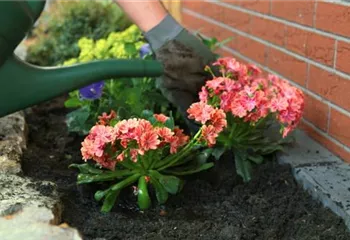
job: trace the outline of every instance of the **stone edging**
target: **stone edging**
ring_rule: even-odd
[[[1,118],[0,119],[0,215],[0,230],[2,240],[16,240],[20,239],[33,240],[41,239],[44,235],[46,239],[59,240],[82,240],[82,238],[77,230],[65,225],[56,226],[61,223],[62,205],[54,183],[43,181],[38,181],[22,176],[21,159],[23,152],[26,148],[27,140],[27,128],[23,112],[17,112]]]
[[[346,163],[319,144],[304,133],[300,131],[296,131],[296,144],[288,149],[286,154],[278,154],[278,159],[281,164],[290,164],[293,170],[293,174],[297,182],[304,187],[304,189],[310,193],[316,201],[320,201],[324,206],[332,210],[337,215],[344,219],[344,222],[350,231],[350,164]]]

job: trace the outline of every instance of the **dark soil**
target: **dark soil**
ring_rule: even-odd
[[[223,160],[216,168],[208,172],[215,181],[207,181],[203,174],[199,175],[197,179],[189,179],[183,190],[179,195],[171,197],[165,206],[161,207],[155,204],[148,212],[138,212],[131,193],[125,191],[119,202],[110,214],[100,214],[100,206],[92,197],[93,191],[87,187],[76,186],[76,171],[67,168],[71,162],[81,162],[80,151],[81,138],[68,134],[65,127],[64,118],[66,111],[63,107],[62,99],[58,99],[49,103],[33,108],[27,117],[29,128],[29,144],[23,158],[24,170],[25,174],[36,179],[53,181],[57,184],[64,204],[63,221],[80,230],[85,239],[89,240],[148,239],[215,239],[246,240],[250,239],[263,240],[350,240],[350,235],[342,220],[316,202],[296,184],[291,174],[291,169],[287,166],[282,166],[272,161],[258,167],[254,174],[255,178],[248,184],[241,183],[235,174],[232,162]],[[44,193],[50,192],[50,189],[43,189]]]

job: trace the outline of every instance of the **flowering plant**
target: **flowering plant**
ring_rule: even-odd
[[[191,105],[188,110],[189,118],[202,123],[206,121],[212,117],[212,109],[217,108],[222,111],[222,115],[226,114],[227,127],[219,134],[216,128],[215,124],[206,128],[206,135],[209,140],[208,144],[214,146],[218,141],[218,147],[216,150],[217,159],[225,150],[232,150],[234,154],[237,173],[242,177],[244,181],[249,181],[251,177],[252,163],[259,164],[263,162],[263,156],[282,149],[282,144],[286,142],[288,136],[296,127],[301,119],[304,107],[304,95],[300,90],[274,75],[263,76],[261,70],[257,67],[253,65],[246,65],[239,62],[232,58],[219,58],[213,65],[221,75],[217,77],[209,66],[205,69],[213,74],[213,79],[206,82],[199,94],[200,101]],[[265,134],[266,129],[270,127],[274,123],[280,124],[280,132],[283,137],[274,141]]]
[[[93,160],[93,165],[87,163],[70,165],[79,169],[78,184],[109,181],[111,185],[108,189],[96,191],[95,198],[98,202],[104,198],[102,211],[107,212],[111,210],[121,190],[137,182],[137,201],[140,209],[146,209],[150,207],[151,201],[147,185],[153,185],[158,202],[162,204],[166,202],[170,194],[177,194],[181,189],[183,182],[180,177],[205,170],[213,166],[212,162],[206,162],[211,150],[196,151],[214,141],[213,136],[210,135],[212,126],[215,126],[215,130],[218,134],[226,126],[225,113],[221,110],[208,106],[211,110],[212,117],[206,121],[202,121],[202,128],[191,138],[183,133],[181,129],[175,126],[173,118],[160,114],[154,114],[148,110],[143,112],[144,118],[133,118],[121,120],[113,110],[109,115],[105,113],[99,117],[99,122],[92,128],[82,144],[81,152],[84,160]]]
[[[140,116],[144,109],[148,109],[157,112],[163,112],[170,108],[170,103],[167,101],[156,87],[154,79],[147,77],[142,78],[122,78],[105,80],[95,83],[89,85],[70,93],[65,105],[68,108],[76,108],[67,115],[67,127],[70,132],[76,132],[85,136],[94,124],[99,115],[112,109],[118,112],[118,115],[127,118],[133,116]],[[65,61],[62,65],[69,65],[97,60],[116,58],[121,59],[130,59],[137,58],[148,59],[152,57],[152,52],[142,36],[142,33],[136,25],[132,25],[124,31],[110,33],[107,38],[99,39],[95,41],[89,38],[83,37],[78,42],[80,53],[78,57]]]

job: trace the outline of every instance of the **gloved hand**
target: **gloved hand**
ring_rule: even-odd
[[[196,37],[191,34],[178,23],[170,14],[166,18],[155,27],[144,34],[154,53],[157,60],[163,64],[164,68],[164,75],[157,79],[157,86],[168,100],[177,107],[179,111],[183,116],[186,121],[189,128],[192,132],[198,131],[198,125],[188,119],[187,110],[192,103],[198,101],[198,94],[201,88],[210,77],[211,75],[204,70],[206,65],[210,64],[216,60],[215,54]]]

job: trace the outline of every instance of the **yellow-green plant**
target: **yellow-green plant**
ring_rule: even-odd
[[[70,131],[80,133],[85,135],[92,126],[96,123],[97,117],[104,112],[108,112],[112,109],[119,113],[117,114],[123,117],[140,116],[143,110],[149,110],[157,112],[164,112],[169,107],[169,103],[156,88],[154,79],[146,77],[127,79],[122,78],[103,81],[85,87],[70,93],[69,99],[65,103],[66,108],[79,108],[67,115],[67,124]],[[63,63],[64,66],[80,63],[104,59],[129,59],[140,58],[140,49],[146,43],[139,28],[133,24],[123,32],[111,32],[108,37],[96,40],[84,37],[78,41],[80,52],[79,56],[68,60]],[[151,53],[143,58],[150,58]]]

